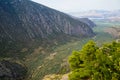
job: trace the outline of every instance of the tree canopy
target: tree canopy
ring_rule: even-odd
[[[98,47],[94,41],[89,41],[88,43],[84,45],[82,49],[79,51],[73,51],[71,56],[69,58],[69,62],[71,70],[72,70],[70,74],[69,75],[69,80],[120,80],[120,43],[114,42],[107,44],[105,44],[100,47]]]

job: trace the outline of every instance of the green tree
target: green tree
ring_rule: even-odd
[[[120,43],[113,42],[108,44],[104,44],[104,45],[100,47],[96,46],[95,42],[93,41],[89,41],[82,49],[81,51],[74,51],[70,57],[69,58],[69,63],[72,71],[71,72],[69,76],[69,80],[82,80],[86,79],[95,80],[120,80]]]

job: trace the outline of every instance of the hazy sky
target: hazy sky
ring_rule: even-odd
[[[105,9],[103,10],[113,10],[120,9],[120,0],[31,0],[47,6],[58,10],[61,11],[68,13],[71,12],[76,12],[90,10],[95,10],[95,9],[99,10],[103,9],[101,10]]]

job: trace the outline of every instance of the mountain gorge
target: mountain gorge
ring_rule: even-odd
[[[0,42],[5,41],[3,40],[21,41],[26,41],[34,39],[41,38],[39,39],[47,38],[50,36],[57,36],[60,34],[64,34],[76,36],[82,35],[80,36],[92,36],[93,34],[92,30],[91,30],[87,24],[83,23],[80,21],[76,20],[65,14],[61,12],[51,9],[40,4],[38,4],[29,0],[0,0]]]
[[[0,0],[0,71],[0,79],[6,79],[10,80],[11,79],[16,80],[16,76],[20,76],[18,80],[23,80],[26,76],[27,73],[28,80],[39,80],[43,78],[46,74],[51,73],[57,73],[61,68],[61,64],[64,58],[65,60],[72,50],[72,48],[73,44],[67,44],[60,46],[54,39],[58,40],[58,42],[65,42],[65,39],[69,39],[69,40],[74,37],[78,39],[95,36],[94,35],[94,33],[92,29],[91,30],[91,25],[87,24],[89,23],[82,20],[79,20],[59,11],[50,8],[40,4],[34,2],[30,0]],[[18,69],[22,70],[23,74],[19,74],[19,70],[15,70]],[[74,42],[76,46],[77,44],[75,40],[72,41]],[[55,45],[51,46],[49,45],[52,44],[55,43]],[[25,66],[21,66],[21,64],[25,64]],[[7,70],[9,70],[8,72],[11,74],[7,74]],[[84,40],[85,44],[86,40]],[[24,71],[25,69],[25,73],[24,75]],[[79,42],[82,43],[82,41]]]

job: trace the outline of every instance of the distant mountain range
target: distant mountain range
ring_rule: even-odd
[[[113,20],[114,22],[114,20],[118,21],[116,20],[120,21],[120,10],[109,11],[103,10],[90,10],[90,11],[76,12],[71,13],[73,12],[70,13],[70,14],[75,16],[83,18],[86,17],[92,19],[104,19]]]

